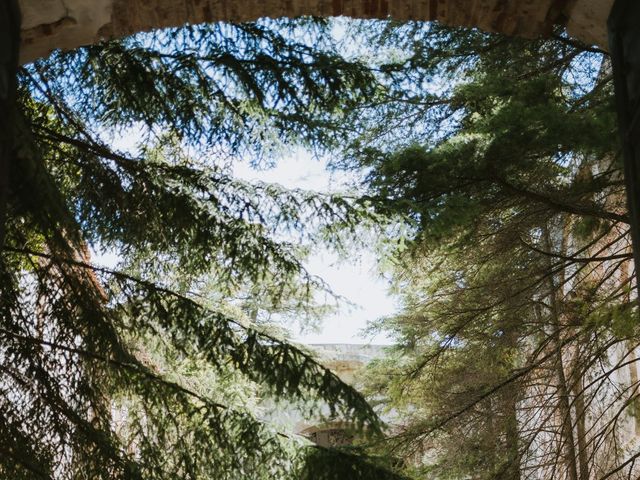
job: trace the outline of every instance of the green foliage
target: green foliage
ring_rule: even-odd
[[[410,223],[411,241],[387,244],[395,255],[391,272],[402,301],[401,313],[378,321],[376,327],[396,338],[395,352],[370,368],[368,393],[402,425],[379,451],[402,455],[417,478],[521,479],[530,474],[544,476],[566,475],[570,464],[604,476],[618,465],[625,475],[634,476],[626,452],[611,447],[625,441],[621,422],[628,420],[638,383],[613,380],[637,347],[637,308],[632,295],[630,238],[617,140],[610,69],[606,55],[558,34],[553,40],[524,41],[471,31],[434,26],[384,24],[369,32],[373,43],[407,51],[400,63],[379,67],[386,73],[384,94],[366,115],[359,114],[358,133],[344,149],[346,165],[368,168],[369,199],[380,211],[397,214]]]
[[[13,478],[402,478],[398,471],[442,478],[517,478],[519,465],[533,453],[544,431],[562,439],[579,426],[531,425],[522,402],[533,385],[552,385],[557,391],[539,393],[540,403],[562,419],[585,418],[567,413],[560,390],[590,385],[572,396],[589,404],[617,367],[598,377],[590,366],[605,363],[612,348],[631,348],[636,333],[631,324],[629,253],[610,75],[601,53],[565,39],[527,41],[421,23],[368,22],[347,24],[344,44],[333,39],[330,22],[304,19],[291,21],[190,26],[54,54],[20,70],[15,159],[12,165],[0,275],[0,475]],[[374,436],[382,429],[375,412],[363,397],[302,350],[269,332],[260,315],[314,312],[313,298],[325,286],[306,272],[301,262],[311,245],[320,241],[339,247],[358,235],[361,223],[378,222],[384,214],[408,221],[388,243],[398,291],[403,292],[403,312],[380,323],[398,338],[396,353],[374,369],[371,392],[401,414],[406,425],[390,441],[359,450],[324,450],[274,431],[259,420],[251,396],[275,396],[312,411],[325,402],[331,412]],[[257,166],[268,166],[293,145],[334,154],[334,165],[367,172],[362,198],[322,194],[233,179],[230,164],[242,158]],[[117,251],[124,258],[121,270],[92,266],[86,245]],[[134,148],[119,152],[108,139],[139,132]],[[618,438],[614,418],[593,445],[615,445]],[[629,389],[607,404],[625,411]],[[389,462],[389,448],[404,461]],[[562,366],[567,355],[576,363]]]
[[[518,207],[517,202],[534,202],[563,211],[579,211],[596,218],[619,218],[584,200],[606,186],[614,172],[585,184],[572,183],[565,181],[581,157],[599,156],[614,149],[615,116],[607,88],[602,88],[600,94],[604,98],[589,99],[589,103],[582,97],[569,101],[563,92],[572,86],[564,84],[563,68],[570,68],[565,52],[557,45],[542,42],[528,43],[514,41],[486,52],[466,77],[434,103],[427,112],[416,112],[413,121],[419,125],[432,122],[431,110],[445,110],[440,128],[413,143],[396,146],[391,150],[384,144],[353,153],[361,163],[373,167],[368,181],[382,202],[393,202],[393,208],[421,223],[425,235],[433,235],[436,244],[484,215]],[[449,117],[456,118],[456,123],[451,125]]]
[[[252,155],[268,152],[278,144],[288,145],[293,139],[309,145],[326,146],[339,126],[340,110],[361,100],[370,94],[374,84],[371,72],[363,65],[345,60],[336,53],[327,23],[301,20],[244,24],[216,24],[192,26],[132,37],[86,48],[71,54],[60,53],[29,68],[30,81],[46,96],[55,95],[55,102],[64,102],[70,113],[104,124],[120,127],[140,122],[161,131],[171,131],[181,140],[199,148],[206,146],[222,151]]]
[[[341,114],[375,90],[375,79],[369,68],[338,56],[325,22],[303,21],[236,25],[213,24],[142,35],[65,53],[57,52],[20,70],[16,158],[12,165],[5,237],[0,265],[0,407],[0,476],[15,478],[278,478],[311,476],[316,451],[305,442],[271,430],[252,412],[253,404],[241,396],[210,391],[233,378],[253,392],[286,399],[310,409],[326,403],[330,411],[375,436],[380,430],[378,418],[362,396],[302,350],[272,335],[233,301],[240,292],[266,293],[264,309],[275,312],[289,308],[298,312],[323,284],[305,271],[300,262],[309,244],[321,238],[335,244],[374,217],[368,205],[347,197],[286,189],[274,184],[240,182],[229,174],[228,162],[244,156],[256,165],[271,163],[285,146],[302,145],[321,151],[342,139]],[[127,270],[111,270],[91,265],[87,245],[117,251]],[[138,145],[125,153],[112,147],[106,138],[139,128]],[[359,458],[338,456],[382,478],[390,476]],[[352,467],[330,463],[324,471]],[[217,288],[200,288],[205,278]]]
[[[325,480],[340,478],[356,480],[364,480],[373,478],[385,480],[408,480],[406,476],[393,472],[394,468],[384,459],[366,456],[366,452],[351,448],[333,449],[316,448],[313,452],[308,455],[302,470],[302,478]]]

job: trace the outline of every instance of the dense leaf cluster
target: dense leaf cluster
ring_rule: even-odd
[[[390,25],[374,34],[394,48],[405,43],[411,79],[443,84],[423,95],[398,88],[396,79],[404,79],[405,69],[389,68],[388,96],[377,112],[389,120],[376,120],[373,128],[363,127],[348,151],[350,161],[371,168],[367,182],[376,206],[402,214],[412,226],[410,242],[402,241],[395,254],[395,284],[403,299],[403,312],[378,323],[397,338],[396,352],[371,370],[371,393],[399,414],[399,426],[389,448],[403,456],[418,477],[491,479],[556,478],[625,478],[637,475],[634,464],[639,452],[625,432],[634,428],[637,403],[637,310],[632,293],[633,277],[627,213],[615,121],[610,68],[606,54],[559,35],[552,40],[518,41],[472,31]],[[406,135],[394,135],[395,123],[405,122]]]

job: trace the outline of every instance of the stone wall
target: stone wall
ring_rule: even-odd
[[[494,32],[531,37],[550,34],[553,24],[569,24],[572,34],[588,42],[606,46],[606,18],[614,0],[180,0],[20,0],[23,16],[23,39],[21,61],[25,63],[46,55],[55,48],[69,49],[107,39],[158,28],[222,20],[247,21],[263,17],[293,17],[301,15],[330,16],[344,15],[359,18],[393,18],[399,20],[436,20],[451,25],[471,26]]]

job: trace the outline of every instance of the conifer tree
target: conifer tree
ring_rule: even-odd
[[[331,410],[373,436],[380,431],[379,421],[365,399],[307,353],[186,289],[207,275],[222,285],[220,292],[269,282],[272,304],[319,284],[302,267],[297,245],[313,237],[315,226],[326,233],[347,230],[372,217],[368,208],[343,197],[239,181],[230,176],[225,162],[244,158],[263,166],[291,143],[322,150],[341,139],[341,113],[370,95],[376,83],[370,70],[335,53],[327,23],[306,19],[288,22],[201,25],[137,36],[54,55],[19,69],[15,122],[0,267],[0,475],[4,478],[147,478],[336,478],[340,471],[352,478],[395,478],[388,470],[355,453],[314,448],[272,430],[247,410],[223,403],[224,395],[212,396],[177,371],[167,371],[149,355],[156,351],[174,368],[176,362],[193,361],[199,370],[239,374],[271,395],[301,402],[327,402]],[[87,246],[116,250],[135,270],[103,268],[92,263]],[[108,140],[136,129],[141,133],[136,149],[121,152]]]
[[[632,295],[631,251],[620,154],[616,136],[611,74],[605,53],[575,42],[559,32],[554,40],[523,41],[471,31],[429,25],[381,25],[371,41],[410,51],[394,64],[379,64],[386,75],[386,98],[360,116],[362,124],[346,152],[346,164],[371,168],[368,183],[374,205],[399,214],[410,224],[393,259],[396,285],[404,300],[402,313],[379,322],[399,342],[394,354],[373,369],[370,389],[398,414],[399,426],[390,448],[417,469],[417,477],[493,479],[550,478],[625,478],[637,476],[635,461],[640,453],[624,439],[625,428],[633,428],[637,398],[637,310]],[[635,380],[623,380],[629,371],[636,371]],[[407,84],[428,86],[423,90],[407,88]]]

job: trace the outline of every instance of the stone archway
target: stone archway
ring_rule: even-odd
[[[607,42],[606,20],[614,0],[329,0],[65,0],[19,0],[23,16],[22,29],[21,62],[25,63],[46,55],[55,48],[71,49],[105,39],[114,38],[152,29],[223,20],[236,21],[250,21],[258,18],[308,15],[321,16],[349,16],[357,18],[393,18],[399,20],[435,20],[451,25],[477,27],[485,30],[529,37],[549,34],[554,24],[566,24],[572,35],[586,42],[606,48]]]

